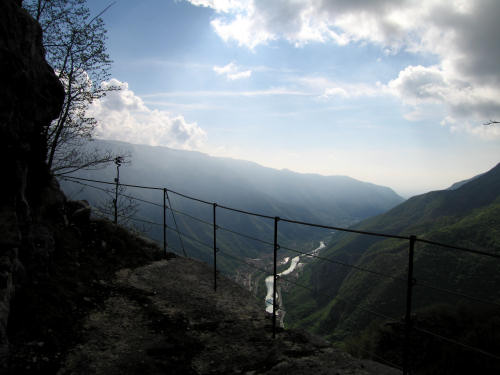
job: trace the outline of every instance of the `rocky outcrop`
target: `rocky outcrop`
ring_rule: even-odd
[[[331,374],[339,375],[400,374],[397,370],[372,362],[355,359],[346,353],[333,347],[328,343],[303,331],[278,329],[275,340],[272,336],[272,322],[269,314],[264,313],[263,304],[258,302],[252,294],[230,280],[219,277],[217,291],[213,291],[212,268],[205,264],[191,259],[174,257],[135,269],[121,269],[113,281],[105,286],[112,292],[103,305],[93,311],[86,317],[82,333],[83,340],[71,350],[58,374],[93,374],[122,375],[142,373],[155,374]]]
[[[52,236],[45,226],[36,224],[42,222],[36,217],[41,210],[48,210],[50,204],[60,202],[62,196],[58,191],[58,187],[50,184],[50,177],[45,162],[46,149],[44,141],[46,130],[53,118],[57,117],[63,102],[64,92],[52,69],[45,61],[40,27],[20,6],[21,1],[4,0],[0,1],[0,79],[2,86],[0,93],[0,160],[4,161],[0,200],[0,294],[0,363],[8,351],[8,342],[6,332],[11,300],[21,278],[29,275],[28,271],[33,269],[30,259],[46,258],[53,246]],[[45,192],[52,202],[42,203],[41,197]]]

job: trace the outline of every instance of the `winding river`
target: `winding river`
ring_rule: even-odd
[[[265,299],[266,307],[266,312],[273,314],[273,275],[269,275],[265,280],[267,291]],[[300,263],[300,258],[304,256],[311,256],[309,255],[298,255],[300,256],[292,257],[291,262],[289,257],[284,258],[280,265],[288,263],[290,261],[289,267],[285,270],[277,274],[281,276],[287,275],[293,272]],[[315,255],[322,249],[326,246],[324,242],[320,240],[320,245],[309,254]],[[279,306],[282,306],[281,294],[278,284],[277,299]]]

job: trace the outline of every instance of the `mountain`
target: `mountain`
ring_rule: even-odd
[[[278,216],[313,222],[347,226],[392,208],[403,200],[392,189],[360,181],[344,176],[325,176],[295,173],[290,171],[267,168],[251,162],[226,158],[213,157],[197,152],[108,141],[96,141],[92,144],[102,149],[130,152],[132,163],[120,167],[120,181],[125,183],[163,187],[211,202],[272,216]],[[232,212],[219,208],[217,212],[218,225],[269,242],[273,242],[273,221]],[[222,230],[218,232],[219,246],[235,254],[253,258],[272,253],[272,247]],[[280,241],[289,244],[303,244],[317,240],[326,234],[303,227],[282,225],[280,232]],[[168,195],[174,209],[184,212],[212,223],[212,207],[185,199],[172,193]],[[212,244],[212,227],[178,214],[176,218],[180,229],[206,244]],[[102,197],[101,193],[87,188],[80,192],[82,186],[74,183],[62,181],[63,188],[72,197],[85,197],[95,206]],[[114,165],[103,170],[81,172],[76,176],[101,180],[113,181],[117,170]],[[189,249],[189,254],[207,261],[211,261],[211,251],[208,246],[201,246],[195,241],[184,240]],[[129,188],[125,193],[162,204],[162,192]],[[154,206],[140,205],[138,216],[162,223],[162,209]],[[154,226],[147,233],[158,240],[162,238],[161,226]],[[171,242],[177,249],[181,246],[174,232],[168,231]],[[169,222],[171,228],[175,223]]]
[[[322,257],[359,267],[356,269],[325,261],[318,260],[308,265],[297,282],[315,293],[296,287],[289,290],[285,297],[288,324],[297,327],[303,327],[334,340],[341,340],[358,335],[371,324],[379,319],[372,311],[391,317],[397,322],[404,314],[409,241],[348,233],[337,233],[327,249],[320,253]],[[413,197],[381,215],[364,220],[353,227],[358,230],[407,236],[412,235],[437,242],[500,254],[500,164],[489,171],[466,182],[452,190],[436,191]],[[474,298],[500,304],[500,261],[496,259],[460,251],[417,242],[415,247],[414,270],[416,285],[414,289],[413,312],[417,313],[444,304],[452,307],[463,304],[475,309],[483,309],[485,304],[460,296],[466,294]],[[373,271],[378,274],[365,272],[359,269]]]
[[[455,190],[467,183],[476,179],[484,174],[485,173],[481,174],[480,174],[468,179],[457,182],[451,185],[447,190]]]

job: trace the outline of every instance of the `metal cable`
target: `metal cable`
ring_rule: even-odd
[[[161,204],[146,200],[142,199],[143,198],[138,198],[134,196],[129,195],[121,193],[118,194],[125,197],[126,197],[130,199],[136,200],[141,202],[153,205],[158,207],[163,208],[163,205]]]
[[[314,254],[315,253],[305,253],[301,251],[287,247],[283,246],[279,248],[288,250],[299,254],[308,256],[316,258],[320,260],[325,261],[343,266],[355,269],[364,272],[373,274],[382,277],[387,278],[398,281],[407,282],[406,279],[396,277],[371,270],[354,265],[346,263],[336,260],[329,258],[322,257]]]
[[[167,206],[166,209],[171,210],[176,213],[180,214],[194,220],[204,224],[209,225],[213,227],[213,223],[203,220],[191,215],[184,212]]]
[[[187,253],[186,253],[182,239],[182,238],[180,235],[180,233],[178,233],[179,235],[179,239],[184,256],[187,257]],[[165,193],[168,201],[169,207],[173,208],[173,207],[169,198],[168,191],[167,189],[164,189],[164,195]],[[174,223],[174,224],[177,230],[179,230],[178,227],[175,217],[174,213],[171,209],[171,213]]]
[[[236,231],[225,228],[221,226],[217,226],[217,228],[242,237],[256,241],[267,245],[274,246],[274,243],[269,242],[258,238],[247,235],[244,234]]]
[[[72,180],[66,177],[62,176],[58,177],[67,181],[96,189],[104,192],[109,194],[113,194],[113,192],[99,187],[88,184],[83,183],[75,180]],[[163,208],[163,205],[161,204],[150,201],[130,195],[119,193],[120,196],[122,196],[145,203],[146,203],[157,206]],[[120,184],[118,185],[122,185],[124,184]]]
[[[342,302],[355,305],[355,303],[351,301],[341,298],[337,296],[333,296],[325,293],[315,291],[311,288],[307,287],[303,285],[293,281],[287,278],[280,277],[280,280],[293,285],[300,287],[313,293],[315,293],[329,298],[336,299]],[[393,321],[399,320],[395,318],[375,311],[367,308],[365,308],[359,305],[356,306],[363,311],[367,312],[382,318]]]
[[[276,218],[271,216],[256,213],[239,209],[229,207],[217,204],[217,207],[231,211],[245,214],[258,217],[270,219],[274,220]]]
[[[450,338],[441,335],[431,331],[418,327],[413,326],[414,331],[415,330],[426,334],[437,338],[444,341],[455,344],[455,345],[463,347],[467,349],[481,354],[500,361],[500,356],[496,355],[475,347],[469,345]]]
[[[116,185],[116,182],[112,182],[97,180],[71,176],[64,176],[64,178],[69,179],[80,180],[84,181],[93,182],[111,185]],[[118,184],[120,185],[128,187],[129,187],[145,189],[154,190],[163,190],[163,188],[159,187],[155,187],[136,185],[120,183]]]
[[[175,229],[171,227],[167,227],[168,230],[175,232],[179,235],[179,239],[181,235],[182,236],[185,237],[188,239],[198,243],[207,247],[211,249],[213,249],[212,245],[204,243],[204,242],[198,239],[179,230]]]
[[[108,194],[112,194],[112,192],[103,188],[80,182],[81,181],[72,180],[68,179],[65,177],[62,176],[58,178],[60,178],[70,182],[84,186],[93,188],[100,191],[104,192]]]
[[[305,222],[289,219],[284,218],[280,218],[280,221],[284,221],[290,223],[296,224],[313,227],[340,231],[361,234],[375,236],[389,238],[409,240],[411,236],[404,236],[388,234],[373,232],[357,230],[338,227],[324,225]]]
[[[162,226],[164,225],[159,223],[154,222],[144,219],[140,218],[136,216],[129,216],[121,214],[118,214],[117,216],[135,221],[153,225]],[[98,208],[94,208],[93,206],[92,210],[108,216],[112,215],[112,213],[111,212],[107,212]]]
[[[498,254],[487,252],[481,250],[477,250],[458,246],[445,244],[442,243],[429,240],[416,238],[416,241],[424,243],[438,246],[446,248],[453,249],[480,255],[491,257],[495,258],[500,259],[500,254]]]
[[[148,224],[159,226],[163,226],[163,224],[158,223],[143,219],[141,219],[136,217],[130,216],[132,217],[127,217],[131,220]],[[120,217],[124,217],[124,215],[117,215]]]
[[[202,203],[210,205],[213,205],[213,203],[197,198],[181,193],[177,192],[173,190],[168,189],[168,191],[179,196],[192,200]]]
[[[422,283],[419,279],[418,282],[414,285],[434,290],[444,293],[453,295],[466,298],[475,301],[495,306],[500,307],[500,303],[495,302],[493,301],[489,301],[476,297],[465,294],[447,289],[434,286],[424,283]]]
[[[325,225],[306,222],[284,218],[279,218],[279,220],[295,224],[313,227],[340,231],[345,232],[396,239],[410,240],[410,236],[405,236],[365,231],[332,226]],[[418,238],[415,241],[447,248],[476,254],[500,259],[500,254],[482,251],[458,246],[450,245],[434,241]],[[256,213],[248,211],[225,206],[217,204],[217,206],[223,209],[250,215],[274,220],[276,217]],[[109,182],[83,178],[70,176],[64,176],[65,179],[70,179],[114,185],[117,184],[114,182]],[[203,200],[171,190],[167,190],[172,193],[186,198],[206,204],[213,205],[214,203]],[[154,190],[164,190],[164,188],[127,184],[120,183],[122,186]]]
[[[259,267],[252,264],[248,263],[241,259],[224,251],[219,249],[219,253],[220,253],[239,262],[257,270],[268,275],[271,271],[263,269]]]

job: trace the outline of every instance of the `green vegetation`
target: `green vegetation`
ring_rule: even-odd
[[[451,305],[447,304],[437,304],[419,311],[414,317],[414,323],[416,327],[433,332],[482,351],[500,354],[500,318],[498,309],[476,306],[472,307],[468,304]],[[411,338],[411,364],[414,374],[443,374],[456,375],[465,374],[498,374],[500,370],[500,361],[465,347],[451,344],[442,340],[436,336],[431,336],[414,329]],[[375,359],[379,356],[393,363],[402,364],[402,351],[404,332],[403,324],[396,322],[389,323],[374,322],[357,337],[351,337],[345,340],[345,348],[353,354],[362,357],[369,353],[373,353],[371,357]]]
[[[385,277],[324,261],[315,261],[297,282],[315,291],[311,293],[299,287],[292,288],[285,296],[288,326],[306,328],[332,340],[347,343],[352,352],[362,353],[353,349],[357,344],[366,350],[374,350],[385,358],[401,364],[401,333],[393,327],[399,327],[405,312],[406,285],[409,241],[342,233],[320,255],[386,275]],[[459,296],[464,294],[488,301],[500,303],[500,263],[497,259],[417,242],[415,249],[414,268],[415,286],[413,296],[413,309],[423,326],[433,331],[454,334],[453,330],[447,332],[443,310],[450,315],[451,324],[463,333],[451,337],[473,343],[469,338],[479,335],[489,327],[500,333],[500,321],[493,316],[500,313],[498,308],[485,311],[484,304]],[[407,236],[411,234],[429,240],[500,254],[500,165],[490,171],[452,190],[433,192],[412,198],[384,214],[361,222],[354,227],[361,230]],[[421,366],[424,373],[446,373],[423,366],[435,356],[438,346],[430,345],[429,353],[423,354]],[[469,359],[452,344],[442,344],[448,354],[441,359],[447,364],[453,353]],[[499,356],[499,336],[494,336],[494,345],[478,345]],[[370,311],[386,315],[392,319],[381,319]],[[446,293],[435,288],[452,291],[456,294]],[[438,304],[446,304],[444,308],[433,308]],[[467,308],[458,308],[459,304],[467,304]],[[386,336],[393,335],[391,342]],[[473,324],[474,319],[482,320]],[[476,361],[472,355],[470,361]]]

